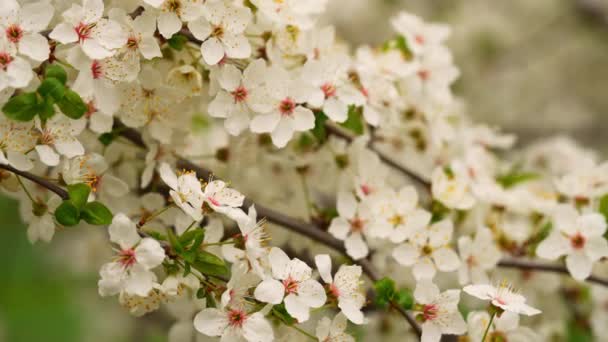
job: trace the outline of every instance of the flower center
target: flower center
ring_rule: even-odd
[[[165,7],[166,10],[171,12],[178,13],[180,12],[182,6],[180,1],[178,0],[171,0],[166,2],[164,7]]]
[[[362,184],[360,187],[360,188],[364,195],[366,195],[366,196],[371,194],[373,190],[370,186],[366,184]]]
[[[18,43],[22,37],[23,35],[23,30],[18,26],[19,25],[13,24],[6,29],[6,33],[7,39],[13,43]]]
[[[336,94],[336,88],[333,84],[327,83],[326,83],[321,86],[321,90],[322,90],[324,94],[326,99],[334,97]]]
[[[87,111],[85,114],[86,117],[90,118],[92,115],[93,114],[97,112],[97,109],[95,105],[94,100],[93,102],[92,100],[87,103]]]
[[[95,79],[100,79],[103,74],[103,72],[101,64],[99,61],[95,60],[96,61],[93,61],[91,65],[91,69],[92,77]]]
[[[333,296],[337,298],[340,296],[340,292],[336,285],[332,283],[332,284],[329,285],[329,293]]]
[[[396,214],[388,220],[394,227],[401,225],[405,223],[405,218],[401,215]]]
[[[285,293],[288,294],[297,294],[298,288],[298,283],[290,277],[282,281],[285,291]]]
[[[135,251],[131,248],[132,249],[128,249],[120,251],[119,256],[119,262],[122,264],[124,268],[128,268],[132,266],[136,263]]]
[[[433,320],[437,318],[439,309],[437,305],[435,304],[427,304],[423,306],[422,315],[422,317],[424,321]]]
[[[246,320],[247,316],[245,312],[241,310],[233,309],[231,309],[228,313],[228,322],[231,327],[236,327],[241,328]]]
[[[240,86],[231,93],[234,98],[236,104],[237,103],[242,102],[246,100],[248,95],[248,93],[247,89],[242,86]]]
[[[419,70],[417,74],[421,80],[422,79],[424,81],[428,80],[430,77],[430,71],[426,70]]]
[[[362,231],[365,226],[365,220],[362,219],[358,217],[355,217],[349,221],[351,226],[351,231],[355,232]]]
[[[221,204],[218,200],[213,197],[208,197],[208,201],[215,206],[220,206]]]
[[[421,251],[423,255],[427,256],[431,254],[432,254],[433,250],[432,246],[426,245],[422,248],[422,251]]]
[[[212,32],[211,35],[212,37],[221,38],[222,38],[224,34],[224,30],[222,26],[218,26],[214,27]]]
[[[577,233],[577,234],[571,237],[571,244],[574,249],[582,249],[585,245],[586,240],[584,236],[583,236],[579,233]]]
[[[137,49],[139,44],[139,39],[136,37],[132,36],[128,38],[127,44],[126,44],[129,49]]]
[[[424,36],[420,35],[416,35],[415,37],[415,41],[419,44],[421,45],[425,43],[425,39]]]
[[[294,100],[290,98],[285,98],[287,99],[282,100],[279,106],[279,109],[282,115],[287,116],[289,116],[293,114],[295,108],[295,104]]]
[[[0,52],[0,69],[5,70],[6,70],[8,66],[12,61],[13,59],[11,55],[6,52]]]
[[[81,22],[73,29],[77,32],[79,42],[81,43],[90,38],[92,29],[95,27],[95,24],[86,24]]]

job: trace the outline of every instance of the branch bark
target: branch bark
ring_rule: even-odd
[[[55,193],[60,196],[63,200],[67,200],[69,197],[68,192],[62,188],[45,179],[25,171],[21,171],[9,165],[0,164],[0,168],[11,172],[17,175],[27,179]]]

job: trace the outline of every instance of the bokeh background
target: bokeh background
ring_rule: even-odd
[[[605,118],[608,112],[608,0],[374,0],[330,0],[329,11],[322,21],[334,23],[341,38],[354,44],[377,44],[392,36],[388,17],[402,9],[418,14],[426,19],[451,25],[453,33],[449,43],[462,74],[454,91],[466,101],[469,114],[476,120],[499,126],[520,136],[520,146],[538,139],[558,134],[570,135],[586,146],[604,153],[608,151],[608,122]],[[97,294],[95,263],[100,263],[104,254],[110,254],[106,244],[97,246],[82,242],[106,232],[58,232],[52,244],[31,246],[26,238],[25,227],[20,221],[16,202],[0,196],[0,341],[20,342],[24,341],[165,341],[169,320],[160,313],[137,319],[130,317],[118,304],[115,298],[102,299]]]

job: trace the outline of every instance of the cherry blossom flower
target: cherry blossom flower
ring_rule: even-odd
[[[67,184],[71,184],[86,183],[91,189],[91,196],[97,196],[102,197],[119,198],[126,195],[129,191],[129,185],[122,179],[112,174],[110,167],[103,156],[95,153],[91,153],[76,157],[69,160],[63,164],[62,173],[63,180]]]
[[[351,336],[345,332],[347,325],[347,320],[345,315],[339,312],[333,319],[333,320],[327,317],[322,318],[317,325],[316,330],[316,336],[319,341],[326,342],[353,342],[356,340]]]
[[[42,162],[49,166],[57,166],[60,161],[60,154],[70,159],[84,154],[85,150],[83,146],[76,137],[84,128],[85,121],[81,120],[72,120],[65,116],[61,115],[56,115],[44,123],[36,118],[35,125],[36,129],[35,133],[38,138],[38,143],[35,148]]]
[[[414,293],[414,297],[416,301],[414,311],[418,320],[421,321],[422,335],[421,342],[435,342],[440,341],[442,334],[464,334],[467,330],[466,324],[458,310],[458,303],[460,299],[460,290],[450,290],[440,293],[439,288],[428,279],[417,283]]]
[[[328,255],[324,254],[315,256],[315,263],[323,280],[327,285],[329,294],[338,299],[338,306],[343,314],[352,322],[356,324],[363,324],[367,322],[361,310],[365,302],[365,295],[362,290],[361,285],[361,277],[362,271],[360,266],[356,265],[351,266],[341,265],[335,275],[335,280],[331,274],[331,259]]]
[[[25,88],[30,82],[34,75],[31,69],[31,66],[27,60],[17,55],[17,47],[4,36],[0,36],[0,91],[4,90],[9,87],[16,88]]]
[[[261,312],[249,313],[240,308],[226,308],[222,309],[208,308],[199,312],[194,319],[194,325],[197,331],[208,336],[221,336],[221,340],[226,341],[236,341],[243,339],[249,342],[270,341],[274,340],[274,334],[271,326]]]
[[[415,233],[412,238],[394,249],[392,255],[401,265],[409,266],[413,266],[412,272],[416,279],[432,279],[435,275],[437,270],[444,272],[449,272],[457,270],[460,266],[460,259],[453,249],[449,247],[453,231],[453,223],[449,220],[445,219]]]
[[[451,163],[449,167],[439,167],[434,170],[432,176],[432,196],[448,207],[461,210],[470,209],[475,203],[475,199],[471,193],[470,184],[470,179],[467,171],[462,163],[456,161]]]
[[[405,37],[408,47],[414,55],[419,55],[421,54],[430,47],[442,45],[450,34],[450,27],[443,25],[425,23],[421,18],[408,13],[402,12],[391,19],[391,24],[396,31]]]
[[[10,165],[19,170],[26,171],[32,169],[34,165],[30,159],[25,154],[36,146],[36,138],[32,131],[32,122],[22,123],[10,121],[6,116],[0,116],[0,164]]]
[[[252,95],[255,99],[255,105],[251,107],[257,112],[262,114],[255,116],[251,122],[250,127],[251,131],[255,133],[271,133],[272,140],[275,146],[279,147],[284,147],[293,136],[294,132],[300,132],[309,130],[313,128],[315,119],[313,112],[309,109],[298,104],[308,101],[306,95],[302,97],[302,93],[296,88],[298,86],[297,81],[291,80],[287,71],[277,67],[270,67],[267,73],[267,81],[263,91],[256,91]]]
[[[201,183],[193,172],[186,172],[178,177],[171,169],[169,165],[165,163],[160,166],[159,171],[160,175],[163,180],[171,189],[170,194],[176,205],[180,207],[183,211],[196,221],[200,221],[203,217],[202,208],[205,196],[201,188]]]
[[[478,298],[482,300],[489,300],[492,305],[506,311],[530,316],[539,314],[541,311],[530,306],[525,303],[526,298],[520,294],[516,293],[509,285],[504,282],[497,287],[486,284],[468,285],[463,288],[464,291],[470,295]]]
[[[72,4],[72,7],[63,13],[63,17],[64,21],[56,26],[49,35],[49,37],[63,44],[66,44],[78,42],[86,55],[92,59],[102,59],[112,56],[116,50],[122,47],[126,44],[128,39],[127,34],[122,28],[120,24],[112,20],[103,18],[104,6],[103,0],[83,0],[82,5]]]
[[[21,7],[16,0],[6,0],[0,10],[0,30],[4,32],[8,41],[16,45],[20,53],[36,61],[41,62],[49,58],[50,50],[48,41],[40,32],[46,29],[52,18],[54,13],[54,8],[48,1],[40,1],[27,4]]]
[[[29,224],[27,230],[27,236],[29,241],[33,244],[38,241],[42,241],[48,243],[51,241],[54,235],[56,225],[54,219],[54,210],[60,205],[62,201],[60,197],[54,194],[53,193],[46,201],[40,200],[35,203],[29,201],[24,203],[23,210],[27,211],[25,217],[29,219]]]
[[[136,295],[146,297],[153,288],[156,281],[156,275],[150,270],[161,264],[165,257],[164,249],[160,246],[159,242],[151,238],[141,238],[137,232],[136,224],[123,214],[117,214],[113,219],[109,228],[110,240],[118,245],[120,249],[115,261],[103,265],[100,272],[99,291],[101,296],[109,296],[117,294],[124,291],[128,294]]]
[[[608,243],[603,236],[606,230],[606,222],[603,216],[597,213],[578,214],[574,207],[567,205],[561,205],[556,208],[554,216],[554,223],[555,227],[551,234],[544,240],[539,245],[536,251],[537,255],[543,258],[554,260],[566,254],[566,265],[572,277],[578,280],[583,280],[590,276],[592,271],[593,263],[604,257],[608,256]]]
[[[418,195],[414,187],[410,186],[406,186],[397,192],[391,189],[387,189],[378,196],[378,200],[374,201],[371,205],[375,215],[379,215],[379,223],[375,232],[375,235],[382,238],[388,238],[395,243],[400,243],[411,237],[417,232],[425,227],[430,223],[431,217],[430,213],[418,207]]]
[[[218,180],[213,180],[204,185],[203,197],[204,203],[208,205],[212,209],[234,219],[240,217],[242,212],[240,208],[242,205],[244,200],[244,196],[236,190],[229,188],[225,182]]]
[[[208,112],[213,117],[226,118],[224,123],[227,131],[233,135],[238,135],[249,126],[250,118],[252,112],[250,104],[253,99],[250,95],[255,89],[263,84],[266,70],[266,65],[263,60],[259,59],[250,64],[242,73],[233,65],[227,65],[222,68],[219,74],[218,79],[221,89],[217,94],[213,101],[209,104]]]
[[[153,11],[157,14],[157,24],[159,33],[166,39],[170,38],[182,28],[183,22],[189,22],[197,19],[203,15],[205,8],[202,2],[195,0],[144,0],[145,3],[153,7]]]
[[[519,315],[511,312],[505,312],[499,317],[495,317],[486,338],[492,340],[500,339],[508,341],[522,342],[539,340],[540,338],[534,331],[529,328],[519,326]],[[473,342],[481,342],[486,329],[490,321],[490,314],[484,311],[475,311],[468,314],[467,320],[469,336]]]
[[[351,192],[341,192],[338,194],[337,209],[339,216],[332,220],[328,232],[336,238],[344,241],[346,250],[349,256],[356,260],[366,257],[369,252],[369,248],[363,237],[374,231],[373,224],[373,214],[370,208],[364,203],[359,203]]]
[[[201,45],[201,53],[206,63],[210,65],[214,65],[221,61],[224,57],[240,59],[248,58],[251,54],[251,47],[249,42],[244,35],[244,31],[251,20],[252,16],[250,9],[246,7],[240,7],[233,5],[229,5],[221,0],[207,5],[207,10],[203,17],[189,23],[188,26],[194,36],[203,42]]]
[[[325,304],[327,298],[324,290],[321,284],[312,278],[312,269],[305,263],[297,258],[291,259],[279,248],[273,247],[270,252],[269,257],[269,261],[271,266],[272,276],[265,279],[257,286],[254,292],[255,298],[260,301],[272,304],[279,304],[284,301],[287,312],[301,323],[309,320],[310,308],[317,308]]]
[[[460,284],[464,285],[470,282],[475,283],[487,283],[489,279],[486,273],[497,265],[501,257],[501,253],[496,245],[491,231],[488,228],[484,227],[477,230],[474,240],[467,236],[463,236],[458,239],[458,249],[462,262],[459,272],[459,280]]]

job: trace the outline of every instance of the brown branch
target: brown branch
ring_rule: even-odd
[[[63,200],[67,200],[69,197],[68,192],[62,188],[45,179],[25,171],[21,171],[9,165],[0,164],[0,169],[4,169],[29,180],[55,193],[60,196]]]
[[[519,260],[515,259],[506,259],[500,261],[498,265],[499,267],[508,268],[514,268],[527,271],[535,271],[550,272],[559,274],[570,275],[569,271],[564,266],[553,264],[547,264],[530,261]],[[597,284],[603,286],[608,287],[608,279],[600,278],[592,275],[585,280],[587,282]]]
[[[380,150],[375,146],[371,140],[369,141],[368,148],[377,153],[380,159],[386,164],[399,171],[414,181],[419,185],[425,188],[430,188],[431,184],[430,182],[420,175],[397,162],[386,153]],[[345,140],[351,143],[356,137],[352,134],[334,124],[326,123],[326,128],[329,133],[335,136]]]

